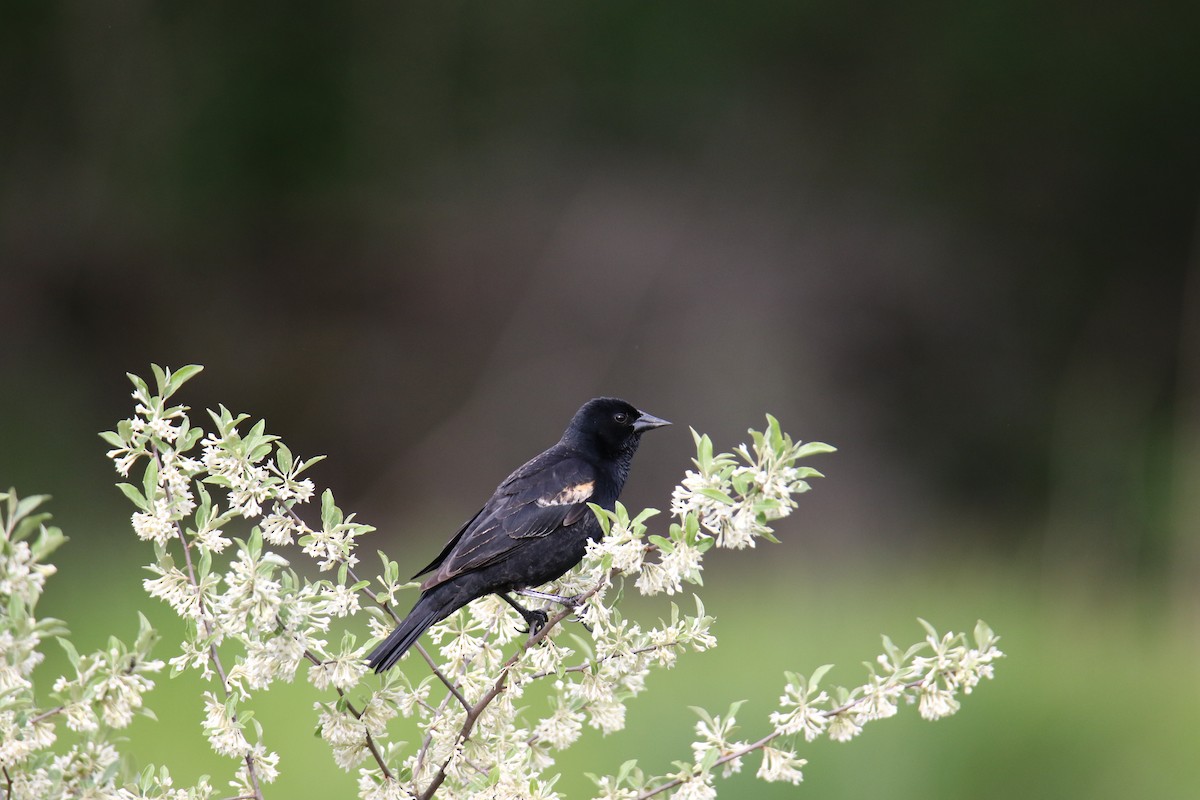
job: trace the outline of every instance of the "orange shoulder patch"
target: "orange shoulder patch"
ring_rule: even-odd
[[[536,500],[537,505],[544,507],[559,505],[573,505],[583,502],[592,496],[594,489],[594,480],[567,487],[555,495],[548,497],[543,497]]]

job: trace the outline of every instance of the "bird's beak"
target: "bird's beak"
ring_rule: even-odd
[[[639,411],[639,417],[635,421],[632,426],[635,432],[639,433],[659,427],[670,425],[669,421],[659,418],[644,412]]]

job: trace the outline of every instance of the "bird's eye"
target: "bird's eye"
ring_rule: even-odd
[[[626,424],[629,420],[629,414],[625,412],[621,411],[615,413],[613,417],[614,421],[622,425]]]

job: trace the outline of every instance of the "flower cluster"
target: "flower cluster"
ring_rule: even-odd
[[[214,751],[239,762],[230,785],[238,796],[261,797],[261,785],[275,779],[279,756],[266,747],[259,722],[242,711],[257,693],[278,680],[292,681],[305,662],[309,681],[319,688],[341,692],[357,685],[364,671],[362,646],[348,632],[335,647],[328,642],[333,622],[359,613],[361,582],[351,576],[354,540],[372,529],[342,515],[328,492],[322,498],[320,527],[309,527],[295,509],[315,497],[314,483],[302,473],[321,458],[299,460],[259,422],[247,426],[247,415],[235,415],[223,407],[209,414],[214,428],[207,432],[194,425],[185,406],[170,404],[170,399],[200,367],[185,367],[174,372],[154,367],[155,388],[133,374],[135,415],[101,436],[113,447],[108,453],[120,474],[127,477],[138,463],[145,463],[141,484],[118,484],[136,508],[131,521],[137,537],[154,543],[155,560],[146,567],[154,576],[143,581],[148,594],[165,602],[187,623],[187,636],[170,662],[175,673],[192,668],[217,686],[204,694],[204,733]],[[337,568],[336,579],[311,581],[299,577],[277,549],[298,543],[328,571]],[[234,535],[245,520],[250,526],[243,536]],[[146,790],[163,788],[152,780]]]
[[[674,519],[667,537],[649,537],[658,550],[659,560],[642,565],[636,586],[644,595],[681,592],[683,583],[702,584],[703,555],[713,546],[736,549],[754,547],[759,539],[776,542],[770,524],[788,515],[796,506],[795,496],[810,490],[809,479],[822,476],[816,469],[798,464],[801,459],[835,451],[823,442],[795,443],[780,427],[777,419],[767,414],[767,429],[762,432],[751,430],[751,444],[738,446],[733,453],[714,454],[711,439],[692,430],[697,449],[694,471],[689,469],[673,493],[670,509]]]
[[[131,646],[111,637],[106,649],[81,656],[66,637],[66,628],[58,619],[36,617],[36,607],[47,581],[56,571],[47,558],[66,540],[58,528],[47,524],[51,515],[37,511],[47,498],[43,496],[18,497],[12,490],[0,494],[0,603],[7,612],[0,616],[0,763],[5,769],[7,797],[115,796],[120,789],[116,777],[124,765],[112,742],[115,732],[127,727],[138,713],[147,714],[142,698],[155,684],[149,676],[165,666],[149,656],[156,637],[147,620],[141,616],[139,633]],[[46,639],[57,637],[64,649],[75,675],[58,677],[49,694],[54,704],[49,707],[38,706],[32,672],[44,660],[40,647]],[[72,733],[60,739],[58,725],[64,725]]]

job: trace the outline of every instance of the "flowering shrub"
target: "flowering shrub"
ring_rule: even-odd
[[[132,530],[154,548],[145,590],[171,607],[184,622],[186,637],[169,660],[173,674],[194,669],[213,687],[203,694],[203,732],[215,752],[233,760],[230,789],[220,793],[207,781],[176,789],[166,767],[130,773],[113,744],[114,733],[129,724],[165,663],[149,658],[156,635],[143,617],[136,643],[82,657],[62,638],[76,674],[54,682],[55,707],[37,708],[30,679],[44,639],[66,633],[59,621],[33,617],[36,600],[53,568],[45,559],[63,539],[35,510],[44,498],[3,495],[0,591],[10,610],[0,628],[0,758],[8,797],[82,796],[112,798],[263,798],[281,763],[252,712],[254,694],[300,673],[329,699],[316,705],[312,720],[340,768],[357,771],[360,797],[369,800],[401,798],[555,798],[554,754],[575,744],[586,725],[607,733],[623,728],[627,703],[644,690],[650,670],[671,667],[682,653],[715,647],[713,621],[696,595],[692,613],[671,602],[668,619],[651,626],[622,615],[619,598],[631,586],[644,595],[674,595],[701,583],[705,555],[713,548],[743,548],[774,539],[771,524],[791,512],[818,472],[800,462],[833,450],[825,444],[793,442],[768,415],[766,429],[732,452],[715,454],[709,437],[694,433],[698,456],[673,494],[665,535],[648,533],[647,521],[659,512],[594,509],[606,534],[557,585],[555,594],[580,596],[579,607],[562,609],[545,600],[548,625],[526,638],[516,612],[496,597],[483,598],[431,628],[432,653],[419,643],[420,679],[397,669],[380,676],[365,675],[364,654],[399,621],[392,605],[408,600],[398,565],[381,553],[381,574],[370,581],[359,576],[358,540],[373,529],[340,510],[328,490],[321,494],[318,521],[303,513],[317,491],[304,472],[320,458],[301,459],[246,415],[210,411],[211,431],[194,426],[185,406],[168,403],[198,366],[171,371],[154,367],[155,388],[133,375],[135,415],[103,435],[119,474],[128,477],[140,469],[140,482],[118,484],[134,506]],[[1001,656],[995,635],[980,621],[972,635],[940,634],[925,622],[926,639],[902,651],[887,639],[861,687],[822,687],[827,665],[807,676],[786,672],[783,694],[756,741],[736,739],[739,702],[719,716],[700,709],[691,756],[666,775],[648,775],[631,760],[609,775],[593,776],[599,798],[713,798],[715,779],[741,770],[745,758],[757,754],[762,780],[800,783],[805,762],[795,751],[800,738],[849,741],[870,721],[893,716],[901,703],[915,704],[926,720],[952,714]],[[417,718],[425,736],[413,747],[389,738],[389,723],[398,717]],[[309,557],[327,578],[299,578],[288,559]],[[521,702],[534,689],[548,697],[547,711],[537,714]],[[71,747],[55,749],[58,723],[79,734]],[[572,617],[582,623],[582,635],[562,624]]]

